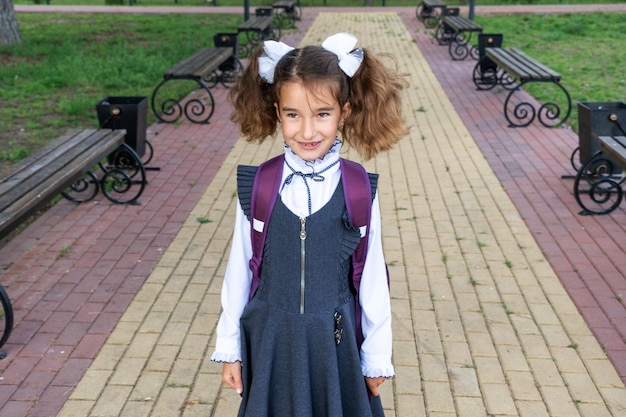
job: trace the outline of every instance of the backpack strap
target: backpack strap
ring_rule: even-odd
[[[361,234],[361,238],[352,256],[352,263],[351,276],[354,288],[356,292],[355,300],[356,314],[356,331],[357,343],[360,348],[363,341],[362,326],[361,322],[362,318],[361,309],[359,301],[359,289],[366,256],[367,252],[373,195],[369,176],[363,167],[359,164],[352,161],[341,158],[340,163],[341,174],[347,211],[351,224],[359,229]]]
[[[252,250],[253,255],[249,262],[249,266],[252,272],[252,280],[249,298],[251,300],[259,286],[260,282],[260,269],[262,261],[263,249],[267,232],[267,225],[277,198],[281,181],[284,162],[284,154],[281,154],[261,164],[258,168],[253,185],[250,206],[250,218]]]

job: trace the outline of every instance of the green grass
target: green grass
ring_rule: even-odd
[[[212,35],[217,32],[234,32],[243,15],[103,15],[37,14],[17,14],[24,45],[0,48],[0,161],[15,161],[72,127],[97,127],[95,104],[106,96],[150,96],[165,70],[202,47],[212,46]],[[505,33],[504,45],[519,47],[531,56],[547,64],[563,75],[563,83],[570,92],[574,105],[574,112],[567,123],[577,127],[576,101],[623,101],[626,90],[626,76],[622,68],[626,59],[626,51],[620,44],[619,35],[626,32],[624,14],[592,14],[541,16],[477,16],[476,20],[490,33]],[[544,101],[552,97],[541,97],[542,90],[531,91]],[[178,4],[194,4],[197,0],[180,0]],[[148,124],[155,120],[150,110]],[[140,4],[147,4],[149,0],[140,0]]]

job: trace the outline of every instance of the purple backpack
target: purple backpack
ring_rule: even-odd
[[[360,241],[351,258],[351,276],[356,295],[356,332],[358,346],[362,344],[363,338],[361,327],[361,310],[358,295],[360,283],[366,257],[373,196],[369,176],[361,165],[352,161],[340,158],[340,164],[341,176],[348,215],[352,225],[361,230],[365,226],[365,234],[361,236]],[[248,264],[253,274],[249,298],[251,300],[260,285],[260,269],[262,261],[263,249],[267,231],[267,226],[260,232],[253,227],[254,218],[268,224],[281,184],[285,156],[281,154],[267,161],[259,166],[253,184],[250,207],[251,238],[253,255]]]

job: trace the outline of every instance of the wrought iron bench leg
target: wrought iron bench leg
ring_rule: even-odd
[[[4,326],[0,340],[0,349],[7,342],[13,328],[14,316],[11,302],[9,297],[7,293],[2,285],[0,285],[0,301],[2,308],[2,316],[0,316],[0,320],[3,322]],[[0,359],[4,359],[8,354],[4,351],[0,350]]]
[[[471,44],[469,46],[469,41],[471,34],[466,37],[465,32],[455,32],[451,37],[449,44],[449,54],[453,60],[465,60],[470,53]]]
[[[108,157],[110,163],[106,167],[100,164],[100,166],[104,173],[100,181],[100,186],[103,193],[107,199],[114,203],[121,204],[140,204],[138,199],[143,192],[147,183],[146,171],[141,159],[131,146],[124,143],[121,147],[117,149]],[[139,188],[132,188],[137,184]]]
[[[504,113],[510,127],[525,127],[531,124],[537,118],[542,125],[546,127],[553,127],[562,124],[569,118],[572,108],[571,98],[568,92],[560,83],[553,80],[531,80],[533,79],[522,82],[509,92],[504,103]],[[531,102],[520,100],[516,103],[514,103],[513,97],[521,97],[521,94],[516,94],[526,85],[533,82],[552,83],[562,91],[566,98],[567,106],[563,116],[561,118],[561,108],[556,101],[547,102],[542,104],[536,109]]]
[[[574,182],[574,195],[577,202],[583,210],[578,214],[583,215],[608,214],[617,208],[621,203],[623,196],[623,191],[622,186],[626,178],[624,174],[614,174],[615,168],[613,162],[605,157],[599,150],[585,163],[579,169]]]
[[[151,97],[151,107],[156,118],[160,121],[166,123],[175,123],[183,114],[191,123],[204,124],[208,124],[214,112],[215,106],[215,102],[212,94],[208,86],[199,79],[192,77],[172,77],[165,79],[155,88]],[[205,104],[201,98],[192,98],[187,101],[183,107],[178,99],[172,98],[165,98],[161,103],[160,108],[157,108],[157,95],[160,89],[167,83],[175,80],[189,80],[195,82],[199,87],[207,93],[209,103]]]
[[[92,200],[97,195],[99,188],[99,182],[97,177],[91,170],[88,171],[71,185],[67,190],[61,193],[63,197],[70,201],[77,203],[81,203]]]
[[[94,199],[100,189],[109,201],[118,204],[129,204],[136,205],[140,204],[138,200],[147,185],[146,170],[151,169],[146,167],[141,158],[132,147],[125,143],[107,157],[107,163],[100,162],[71,185],[66,191],[62,192],[63,197],[78,204]],[[153,152],[152,145],[146,142],[149,147],[149,155],[147,162],[152,158]],[[138,188],[133,187],[138,184]]]

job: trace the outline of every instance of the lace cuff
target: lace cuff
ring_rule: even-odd
[[[362,372],[365,377],[374,378],[382,377],[389,378],[394,377],[395,374],[393,366],[389,367],[378,368],[370,367],[362,367]]]
[[[211,357],[211,361],[221,363],[233,363],[238,361],[242,361],[240,355],[236,354],[232,354],[218,352],[214,352]]]

